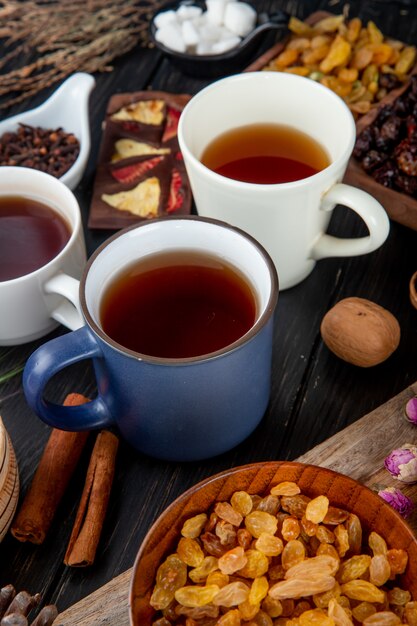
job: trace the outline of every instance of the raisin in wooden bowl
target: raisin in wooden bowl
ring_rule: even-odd
[[[141,546],[134,565],[130,590],[130,619],[133,626],[184,624],[186,619],[200,613],[192,599],[189,603],[187,586],[211,587],[206,592],[211,593],[217,583],[224,596],[221,584],[238,583],[233,593],[245,593],[244,586],[252,587],[255,579],[268,579],[269,593],[276,596],[275,601],[284,596],[286,584],[280,568],[288,569],[297,559],[297,551],[303,543],[311,553],[306,552],[306,560],[318,553],[317,543],[328,544],[318,551],[323,562],[334,562],[331,557],[338,549],[342,563],[355,555],[368,555],[363,560],[369,564],[372,554],[385,553],[391,564],[391,577],[395,569],[405,571],[371,592],[381,607],[381,588],[386,598],[389,588],[406,589],[409,610],[417,613],[417,570],[417,541],[411,529],[400,515],[375,493],[351,478],[328,469],[292,462],[267,462],[248,465],[225,471],[201,482],[183,494],[166,509],[150,529]],[[242,550],[256,552],[266,537],[260,539],[264,515],[257,514],[247,521],[255,509],[270,513],[265,522],[275,515],[278,520],[278,530],[265,530],[282,538],[284,549],[279,556],[268,556],[265,572],[265,557],[261,557],[234,572],[223,556],[238,541],[232,538],[238,527],[225,520],[232,510],[243,508],[246,496],[241,496],[242,503],[224,506],[237,491],[252,495],[253,509],[244,519],[235,556],[241,558]],[[193,551],[195,540],[206,554],[215,554],[224,567],[215,567],[207,584],[207,573],[201,578],[198,574],[198,557]],[[311,602],[312,610],[318,609],[307,593],[306,581],[323,581],[329,572],[298,574],[303,582],[293,602]],[[225,613],[248,605],[242,597],[238,606],[220,604],[217,618],[216,597],[208,602],[210,606],[204,623],[215,623]],[[164,612],[151,606],[169,602],[170,581],[176,578],[182,589]],[[345,566],[345,577],[341,579],[340,572],[333,575],[341,581],[341,595],[353,594]],[[269,496],[260,506],[261,498],[267,498],[272,490],[275,500],[280,499],[279,511],[271,514],[271,507],[276,506]],[[330,503],[323,523],[318,521],[323,513],[324,494]],[[301,494],[279,496],[287,489],[292,493],[292,483],[299,487]],[[159,569],[159,589],[155,593],[155,583],[158,569],[168,559],[171,566]],[[193,565],[178,564],[178,557],[184,553]],[[227,582],[223,570],[232,572]],[[357,528],[359,521],[363,532],[361,538]],[[367,589],[363,597],[371,602]],[[352,605],[357,606],[361,601],[352,599]],[[255,572],[258,559],[262,569]],[[264,590],[260,604],[267,598]],[[252,532],[247,545],[248,529]],[[363,586],[363,580],[352,587]],[[178,604],[178,598],[184,602],[184,606]],[[256,583],[258,594],[261,583]],[[301,528],[302,539],[297,534]],[[185,579],[184,568],[188,571]]]

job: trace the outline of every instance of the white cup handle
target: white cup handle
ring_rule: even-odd
[[[67,299],[60,303],[57,308],[50,313],[51,317],[71,330],[76,330],[82,327],[84,324],[83,318],[80,312],[79,295],[79,281],[72,277],[61,272],[57,274],[47,281],[44,286],[45,292],[49,294],[58,294]]]
[[[369,235],[364,237],[351,239],[342,239],[323,233],[313,246],[310,257],[316,260],[328,257],[335,257],[356,256],[372,252],[383,244],[389,233],[389,219],[381,204],[369,194],[360,189],[341,183],[336,183],[323,197],[320,210],[329,211],[333,209],[336,204],[342,204],[356,212],[364,221],[369,231]]]

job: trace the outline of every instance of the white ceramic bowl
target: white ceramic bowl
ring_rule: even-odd
[[[54,129],[60,127],[66,132],[73,133],[80,142],[80,152],[76,161],[72,166],[60,179],[64,184],[72,190],[77,186],[81,179],[87,163],[91,144],[88,104],[90,94],[95,85],[95,79],[87,73],[76,73],[71,76],[42,104],[36,108],[18,114],[0,122],[0,136],[6,132],[14,132],[20,123],[38,127]]]
[[[6,534],[11,523],[16,510],[19,494],[19,479],[17,463],[15,455],[11,441],[0,417],[0,543]]]

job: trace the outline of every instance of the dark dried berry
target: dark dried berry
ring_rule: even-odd
[[[417,178],[414,176],[408,176],[404,174],[398,174],[395,181],[396,187],[399,191],[403,192],[409,195],[417,195]]]
[[[355,146],[353,152],[354,157],[360,159],[372,148],[374,140],[374,130],[372,126],[368,126],[361,132],[356,141]]]
[[[402,120],[396,116],[392,115],[381,125],[379,133],[379,138],[385,140],[393,141],[393,142],[397,141],[401,131],[402,124]]]
[[[370,150],[362,159],[362,165],[366,172],[370,172],[379,167],[386,161],[388,157],[385,153],[374,150]]]
[[[409,98],[407,98],[406,94],[402,94],[404,95],[400,96],[395,100],[394,105],[394,112],[398,115],[404,117],[410,114],[412,108],[411,105]]]
[[[394,110],[392,105],[386,105],[382,107],[381,107],[376,118],[375,123],[375,124],[379,126],[389,117],[394,113]]]
[[[391,73],[381,73],[381,74],[379,78],[379,86],[388,90],[392,90],[396,88],[400,85],[400,82],[395,74]]]
[[[412,115],[407,118],[406,122],[407,138],[410,141],[416,141],[417,139],[417,119],[413,116]]]
[[[417,143],[408,141],[409,140],[403,140],[397,147],[395,151],[395,156],[398,167],[402,172],[409,176],[417,176]]]
[[[409,94],[415,96],[413,97],[417,98],[417,77],[416,75],[412,75],[410,79],[409,92]]]
[[[395,178],[397,174],[398,176],[398,171],[394,163],[390,160],[388,160],[379,168],[373,172],[373,176],[376,181],[386,187],[393,189],[395,186]]]

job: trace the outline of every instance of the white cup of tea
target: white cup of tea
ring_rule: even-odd
[[[74,327],[80,325],[79,316],[75,308],[60,294],[66,283],[80,277],[86,262],[86,252],[79,205],[73,193],[59,180],[48,174],[29,168],[4,166],[0,168],[0,345],[16,345],[32,341],[46,335],[65,319],[65,324]]]
[[[341,183],[354,145],[356,133],[353,116],[342,99],[329,89],[310,79],[285,73],[263,71],[239,74],[216,81],[196,94],[185,107],[180,118],[178,136],[198,214],[225,221],[248,232],[264,246],[274,261],[279,277],[281,290],[294,286],[308,276],[318,260],[327,257],[355,256],[372,252],[383,244],[389,233],[389,222],[386,212],[377,200],[362,190]],[[326,233],[335,204],[342,204],[355,211],[364,221],[370,234],[356,239],[337,238]]]

